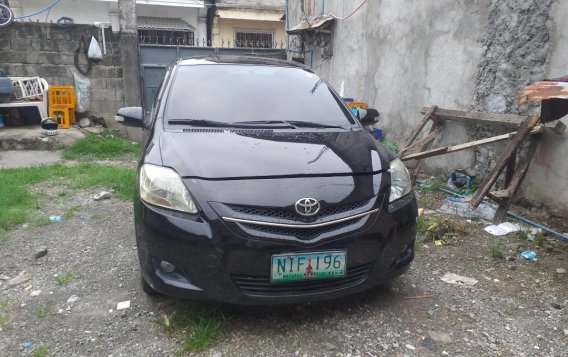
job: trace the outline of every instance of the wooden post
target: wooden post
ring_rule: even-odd
[[[406,148],[410,146],[416,139],[420,133],[434,114],[437,108],[436,106],[433,106],[428,109],[421,122],[419,126],[413,130],[411,134],[404,147]]]
[[[518,189],[522,183],[525,177],[532,159],[536,151],[536,149],[541,135],[531,137],[530,145],[525,156],[520,161],[514,173],[511,177],[509,185],[507,186],[508,196],[500,203],[493,220],[495,224],[501,223],[506,216],[508,210],[512,202],[512,200]]]
[[[417,160],[416,165],[412,173],[411,180],[412,178],[412,184],[415,185],[417,178],[418,175],[421,169],[422,164],[422,160]],[[436,123],[431,127],[429,135],[433,133],[438,131],[441,132],[441,130],[444,124],[440,123]],[[432,143],[433,139],[432,140],[425,143],[420,149],[422,151],[428,149]]]

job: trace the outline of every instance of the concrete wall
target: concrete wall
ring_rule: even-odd
[[[568,2],[547,0],[455,0],[423,1],[377,0],[367,2],[362,9],[347,20],[336,20],[333,47],[333,57],[326,59],[321,48],[314,48],[314,68],[338,90],[344,88],[344,95],[364,100],[380,110],[382,117],[379,126],[385,129],[387,137],[402,144],[422,117],[419,111],[424,106],[436,105],[452,109],[521,113],[526,114],[536,110],[535,106],[518,108],[514,103],[517,92],[527,83],[547,77],[564,75],[568,72],[568,45],[565,19],[568,14]],[[568,213],[568,193],[558,193],[559,188],[565,186],[568,175],[568,161],[562,159],[568,144],[564,137],[546,138],[521,190],[533,202],[543,202],[551,209]],[[439,173],[461,167],[474,166],[484,173],[499,154],[499,146],[494,146],[480,151],[469,151],[428,159],[427,168],[430,172]],[[450,125],[438,145],[459,143],[473,138],[496,134],[487,128]],[[335,0],[315,0],[315,9],[311,9],[315,15],[332,13],[340,17],[350,13],[359,2]],[[288,26],[292,27],[299,22],[306,4],[303,0],[289,0]],[[291,47],[298,43],[292,36]]]
[[[92,35],[97,33],[98,29],[93,26],[83,25],[77,25],[69,29],[62,29],[53,24],[25,23],[15,23],[0,31],[0,76],[39,76],[44,78],[52,85],[73,85],[74,57],[74,52],[78,46],[81,33],[89,42]],[[107,54],[102,61],[94,63],[88,76],[91,83],[91,105],[89,113],[98,116],[103,116],[111,125],[117,109],[124,105],[124,99],[122,83],[123,70],[121,66],[121,49],[119,45],[120,35],[107,32]]]

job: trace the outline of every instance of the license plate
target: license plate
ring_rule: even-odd
[[[271,283],[285,282],[315,279],[344,277],[346,274],[346,251],[328,251],[326,252],[317,252],[295,253],[272,255],[271,278]]]

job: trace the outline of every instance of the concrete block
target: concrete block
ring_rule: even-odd
[[[39,65],[39,67],[38,71],[40,76],[51,77],[65,77],[70,76],[72,75],[65,65]]]
[[[122,79],[120,78],[91,78],[91,83],[93,87],[93,89],[98,90],[113,90],[122,89]]]
[[[114,76],[114,69],[113,67],[101,66],[96,66],[92,68],[90,76],[97,78],[113,78]]]
[[[31,77],[38,76],[38,66],[34,64],[20,64],[15,66],[15,71],[14,76]]]
[[[9,40],[10,46],[13,51],[34,51],[38,50],[37,45],[40,41],[37,40],[32,38],[13,38]]]
[[[7,76],[15,76],[16,71],[15,68],[18,65],[12,64],[0,64],[0,77]]]
[[[93,101],[116,101],[116,91],[111,89],[101,90],[94,89],[97,87],[92,87],[92,97]]]
[[[17,51],[3,51],[1,52],[0,53],[0,59],[1,57],[3,63],[26,63],[26,54],[25,52]]]

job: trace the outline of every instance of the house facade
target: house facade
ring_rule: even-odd
[[[139,33],[139,43],[144,44],[181,45],[194,45],[203,44],[203,39],[207,38],[207,8],[204,1],[196,0],[136,0],[136,10]],[[54,22],[63,17],[72,18],[75,24],[85,24],[92,25],[96,22],[108,22],[113,32],[119,32],[119,21],[118,0],[61,0],[47,12],[42,13],[35,16],[27,17],[20,21],[45,22]],[[49,6],[54,1],[50,0],[11,0],[10,4],[16,17],[33,14]]]
[[[275,48],[279,49],[286,48],[286,40],[284,16],[285,8],[285,0],[217,0],[216,7],[212,27],[212,34],[213,46],[217,47],[264,48]]]

